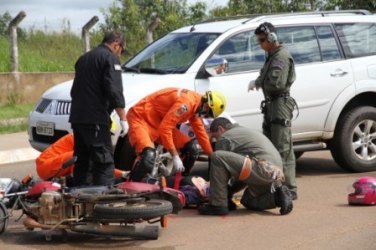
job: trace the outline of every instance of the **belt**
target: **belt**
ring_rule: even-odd
[[[247,156],[244,160],[243,165],[241,171],[239,175],[239,180],[242,181],[246,180],[250,175],[252,170],[252,162],[250,158],[248,157]]]
[[[270,95],[265,97],[265,101],[268,102],[269,102],[273,101],[279,98],[285,98],[290,96],[290,93],[288,92],[284,92],[276,94],[272,94]]]

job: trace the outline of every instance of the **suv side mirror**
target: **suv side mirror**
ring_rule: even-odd
[[[215,76],[220,74],[227,73],[228,71],[229,65],[228,67],[228,62],[226,59],[222,58],[211,58],[205,62],[205,68],[206,72],[212,76]]]

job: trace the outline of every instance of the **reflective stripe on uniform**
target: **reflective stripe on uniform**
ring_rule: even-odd
[[[178,88],[177,95],[179,97],[181,97],[181,93],[183,89],[181,87],[179,90]]]
[[[249,157],[245,157],[243,164],[242,169],[239,175],[239,180],[243,181],[247,179],[250,175],[252,170],[252,162],[250,158]]]

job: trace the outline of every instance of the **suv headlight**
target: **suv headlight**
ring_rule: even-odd
[[[56,100],[52,100],[49,105],[48,105],[43,113],[45,114],[49,114],[51,115],[55,114],[56,110],[57,101]]]

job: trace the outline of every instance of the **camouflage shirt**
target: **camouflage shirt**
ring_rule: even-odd
[[[265,96],[268,96],[285,92],[289,92],[290,87],[295,80],[295,69],[293,59],[288,50],[282,46],[280,46],[268,54],[267,60],[265,62],[261,70],[260,69],[260,74],[255,83],[257,87],[262,88]]]

